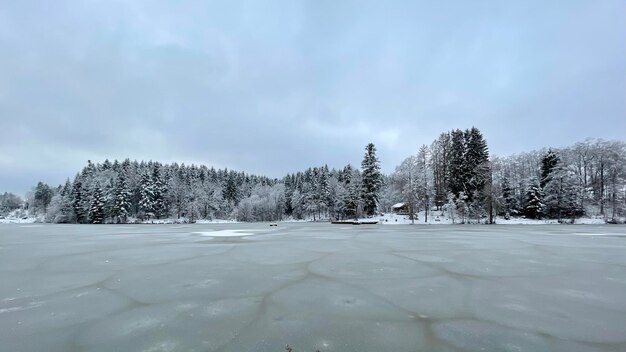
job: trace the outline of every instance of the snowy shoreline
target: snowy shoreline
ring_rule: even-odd
[[[198,220],[193,223],[178,219],[156,219],[139,222],[109,223],[105,225],[188,225],[235,224],[260,223],[330,223],[330,220],[285,220],[270,222],[242,222],[234,220],[219,219],[209,220]],[[361,218],[357,220],[346,220],[349,221],[357,221],[361,222],[378,221],[378,225],[486,225],[483,223],[478,224],[472,221],[466,221],[464,224],[457,220],[453,222],[449,219],[430,217],[428,222],[422,221],[423,217],[419,217],[412,222],[407,216],[387,214],[385,216],[369,218]],[[507,219],[496,217],[494,225],[605,225],[612,225],[602,218],[577,218],[573,224],[570,219],[566,219],[559,223],[557,219],[547,219],[539,220],[520,218],[515,218]],[[8,219],[0,219],[0,224],[46,224],[46,222],[40,221],[36,218],[10,218]]]

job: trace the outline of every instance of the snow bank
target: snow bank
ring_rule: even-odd
[[[0,224],[30,224],[35,223],[37,219],[36,218],[32,218],[28,217],[30,218],[6,218],[0,219]]]
[[[456,218],[454,222],[440,211],[430,211],[428,217],[428,222],[424,222],[425,214],[423,211],[418,213],[413,224],[443,225],[441,224],[460,224],[460,218]],[[559,224],[558,220],[554,219],[545,219],[541,220],[521,218],[514,217],[507,220],[501,217],[495,217],[495,223],[498,224],[525,225],[536,225]],[[361,220],[378,220],[382,224],[388,225],[407,224],[411,224],[412,222],[407,215],[401,215],[386,213],[385,214],[368,219],[358,219]],[[574,224],[604,224],[607,222],[602,218],[594,217],[596,218],[579,218],[575,220]],[[570,219],[563,219],[563,223],[570,223]]]

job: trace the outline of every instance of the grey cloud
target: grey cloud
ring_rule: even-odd
[[[376,142],[385,171],[391,171],[401,160],[448,129],[478,126],[485,134],[493,154],[507,154],[549,145],[562,146],[590,137],[623,139],[626,128],[626,29],[623,25],[626,6],[622,1],[572,1],[467,2],[289,1],[261,2],[76,1],[11,1],[0,4],[0,124],[0,190],[24,192],[38,180],[60,183],[89,160],[129,158],[205,163],[278,177],[287,172],[325,163],[333,167],[360,162],[366,142]]]

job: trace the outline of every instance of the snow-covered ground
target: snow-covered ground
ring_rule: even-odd
[[[36,222],[37,218],[27,216],[27,212],[20,209],[18,209],[11,212],[4,216],[0,217],[0,224],[14,224],[32,223]]]
[[[287,344],[295,351],[450,351],[626,351],[626,225],[557,226],[553,225],[465,226],[351,226],[303,222],[279,223],[277,227],[249,224],[104,225],[98,226],[54,225],[1,225],[0,243],[0,351],[229,351],[284,351]]]
[[[29,223],[33,223],[37,220],[34,218],[1,218],[0,220],[0,224],[20,224]]]
[[[425,221],[425,212],[421,211],[413,222],[416,224],[421,224],[438,225],[460,223],[460,218],[456,218],[454,222],[442,212],[438,211],[431,211],[428,216],[428,222]],[[496,224],[535,225],[558,224],[557,219],[542,220],[538,220],[522,218],[515,218],[505,219],[501,217],[496,217],[495,220]],[[375,216],[368,220],[378,220],[382,224],[390,225],[399,224],[411,224],[412,222],[408,216],[404,215],[399,215],[388,213],[386,213],[380,216]],[[575,220],[575,224],[604,224],[607,222],[600,217],[596,218],[579,218]],[[564,223],[570,223],[570,219],[564,219]],[[367,219],[359,219],[363,221]]]

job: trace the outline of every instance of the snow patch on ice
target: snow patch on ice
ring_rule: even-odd
[[[256,233],[252,231],[260,231],[258,230],[220,230],[216,231],[198,232],[193,232],[192,234],[209,237],[240,237],[257,235],[260,233]]]
[[[221,219],[214,219],[210,220],[198,220],[194,223],[199,224],[215,224],[234,223],[240,223],[240,222],[235,220]]]

